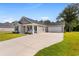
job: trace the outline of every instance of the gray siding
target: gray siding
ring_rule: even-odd
[[[14,31],[14,28],[0,28],[0,31],[6,31],[10,32]]]

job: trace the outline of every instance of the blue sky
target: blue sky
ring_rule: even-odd
[[[20,20],[21,17],[24,16],[37,20],[41,20],[41,19],[45,20],[48,19],[52,21],[56,21],[56,17],[60,14],[58,13],[61,13],[64,8],[69,4],[65,3],[35,3],[37,4],[31,3],[8,3],[4,4],[6,3],[2,4],[4,3],[0,4],[0,22],[7,22],[7,21],[11,22],[16,20]]]

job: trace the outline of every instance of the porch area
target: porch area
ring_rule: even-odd
[[[21,24],[23,25],[19,25],[18,30],[19,32],[25,34],[29,33],[32,34],[41,32],[45,32],[45,27],[43,25],[35,24]]]

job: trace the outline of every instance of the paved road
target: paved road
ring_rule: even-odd
[[[28,35],[21,37],[9,40],[1,42],[0,43],[0,56],[32,56],[36,53],[41,49],[42,49],[51,45],[62,41],[63,39],[63,33],[42,33],[40,34]]]

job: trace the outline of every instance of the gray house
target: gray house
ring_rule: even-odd
[[[14,27],[12,23],[5,22],[7,23],[0,23],[0,31],[6,31],[10,32],[14,31]]]
[[[19,20],[21,21],[15,22],[14,23],[14,27],[15,31],[14,29],[15,32],[24,33],[30,33],[35,34],[33,33],[38,33],[51,32],[64,32],[64,24],[62,23],[60,23],[49,25],[42,24],[37,21],[26,17],[23,17]]]

